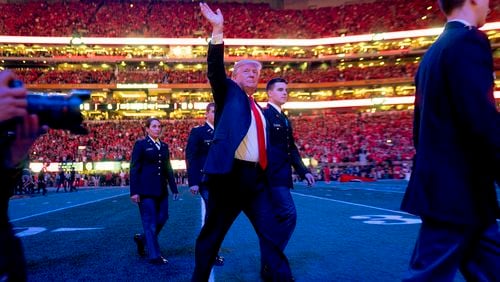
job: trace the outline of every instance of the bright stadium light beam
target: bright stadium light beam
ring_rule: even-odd
[[[312,39],[256,39],[226,38],[224,41],[226,46],[315,46],[341,44],[371,41],[388,40],[407,38],[413,38],[427,36],[436,36],[442,33],[443,27],[426,29],[392,32],[356,35],[351,35],[339,37],[320,38]],[[148,45],[192,46],[207,45],[208,39],[204,38],[128,38],[81,37],[81,39],[85,44],[94,45]],[[70,37],[53,37],[31,36],[0,36],[0,44],[7,44],[11,43],[20,44],[55,44],[66,45],[74,38]],[[500,29],[500,22],[492,22],[484,25],[480,30],[487,31]]]
[[[365,99],[343,100],[328,101],[306,102],[288,102],[282,106],[285,109],[313,109],[336,108],[354,107],[373,106],[388,105],[409,104],[413,104],[415,97],[413,96],[405,96],[403,97],[393,97],[375,98]]]

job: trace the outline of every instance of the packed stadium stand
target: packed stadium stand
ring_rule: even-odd
[[[54,84],[97,83],[101,84],[118,83],[204,83],[208,82],[207,75],[205,70],[184,70],[186,71],[159,69],[154,69],[139,70],[133,69],[127,69],[116,72],[112,70],[98,70],[94,71],[84,70],[58,70],[35,68],[30,68],[14,69],[19,77],[28,84]],[[314,83],[344,81],[365,80],[373,79],[390,78],[413,77],[418,65],[412,62],[402,64],[392,65],[357,67],[352,67],[348,68],[342,67],[317,68],[303,71],[299,69],[276,70],[272,68],[264,68],[261,74],[260,83],[265,83],[274,77],[282,77],[291,82],[296,83]]]
[[[0,18],[0,33],[6,35],[41,36],[70,36],[75,32],[81,32],[84,36],[117,37],[143,36],[148,37],[194,37],[207,34],[208,26],[201,20],[196,2],[182,3],[175,1],[111,1],[97,0],[83,1],[25,1],[28,3],[0,3],[0,8],[3,12]],[[226,22],[225,35],[230,38],[314,38],[336,36],[343,34],[358,34],[419,29],[440,26],[444,20],[434,0],[409,1],[403,0],[382,0],[369,3],[353,4],[313,9],[298,10],[272,9],[269,4],[215,3],[213,8],[223,8]],[[500,17],[498,2],[492,1],[490,21],[497,21]]]
[[[358,162],[360,151],[364,150],[368,161],[378,163],[389,160],[400,161],[410,161],[413,155],[413,149],[411,141],[411,131],[412,113],[408,111],[396,112],[358,113],[300,116],[291,116],[294,125],[297,144],[303,157],[330,163],[337,162]],[[69,134],[60,130],[52,130],[37,141],[33,148],[31,159],[44,162],[83,161],[129,161],[133,143],[144,134],[141,127],[141,122],[136,120],[109,121],[90,121],[86,124],[90,130],[90,134],[81,136]],[[184,150],[188,135],[192,127],[202,124],[204,120],[185,120],[165,121],[163,140],[169,145],[173,159],[184,159]],[[86,146],[85,151],[79,152],[78,146]]]

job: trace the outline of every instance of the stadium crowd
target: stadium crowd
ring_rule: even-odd
[[[37,36],[70,36],[76,33],[86,36],[107,37],[130,37],[134,36],[157,37],[190,37],[207,36],[209,28],[201,19],[195,2],[189,3],[174,1],[112,1],[96,0],[82,1],[26,1],[22,3],[0,3],[0,33],[6,35]],[[419,29],[440,26],[444,21],[435,2],[431,0],[414,1],[398,0],[382,0],[375,3],[365,3],[347,4],[342,6],[300,10],[290,9],[272,9],[269,4],[214,3],[214,7],[225,10],[226,20],[225,38],[311,38],[379,32]],[[499,20],[498,8],[492,7],[491,20]]]
[[[327,115],[309,115],[291,116],[294,126],[297,143],[302,156],[306,158],[312,158],[318,161],[328,163],[355,162],[359,161],[379,163],[388,160],[395,161],[410,160],[414,154],[411,142],[411,126],[412,114],[408,111],[389,111],[387,112],[365,113],[356,114],[352,113]],[[85,161],[103,161],[107,160],[122,161],[130,161],[131,149],[135,141],[144,135],[140,127],[141,121],[134,120],[108,121],[87,121],[86,125],[91,132],[87,135],[72,135],[65,131],[57,130],[51,130],[34,144],[30,155],[31,161],[52,162]],[[164,131],[163,140],[169,145],[171,153],[171,159],[184,159],[184,150],[190,129],[204,122],[196,119],[164,120]]]
[[[91,84],[134,83],[156,83],[171,84],[208,83],[206,70],[176,70],[155,67],[141,70],[132,69],[100,70],[56,70],[36,68],[29,68],[15,69],[16,74],[24,81],[28,84],[74,84],[87,83]],[[274,77],[282,77],[292,83],[314,83],[348,81],[391,78],[402,78],[413,77],[418,65],[412,62],[377,66],[330,67],[302,70],[295,68],[280,69],[264,68],[261,74],[260,83],[265,83]]]

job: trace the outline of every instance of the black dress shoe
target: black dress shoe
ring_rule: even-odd
[[[163,265],[168,264],[168,260],[161,256],[153,259],[150,259],[149,262],[154,265]]]
[[[141,234],[135,234],[134,237],[134,242],[136,243],[137,247],[137,251],[139,255],[139,256],[143,257],[146,256],[145,248],[144,243],[142,238],[143,238]]]
[[[262,268],[261,269],[261,277],[264,282],[282,281],[283,282],[294,282],[295,280],[295,278],[289,274],[282,274],[276,273],[273,275],[267,265],[266,265]]]
[[[216,256],[215,263],[213,263],[217,266],[223,266],[224,264],[224,257],[220,256]]]

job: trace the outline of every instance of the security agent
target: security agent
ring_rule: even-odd
[[[500,231],[497,221],[499,206],[494,182],[500,178],[500,117],[493,94],[494,84],[494,66],[491,47],[487,35],[478,29],[485,24],[489,8],[489,0],[438,0],[439,6],[448,19],[443,32],[425,54],[419,66],[415,79],[416,87],[413,138],[416,151],[412,174],[401,206],[402,210],[420,216],[422,222],[408,270],[403,281],[453,281],[458,269],[467,281],[500,281]]]

